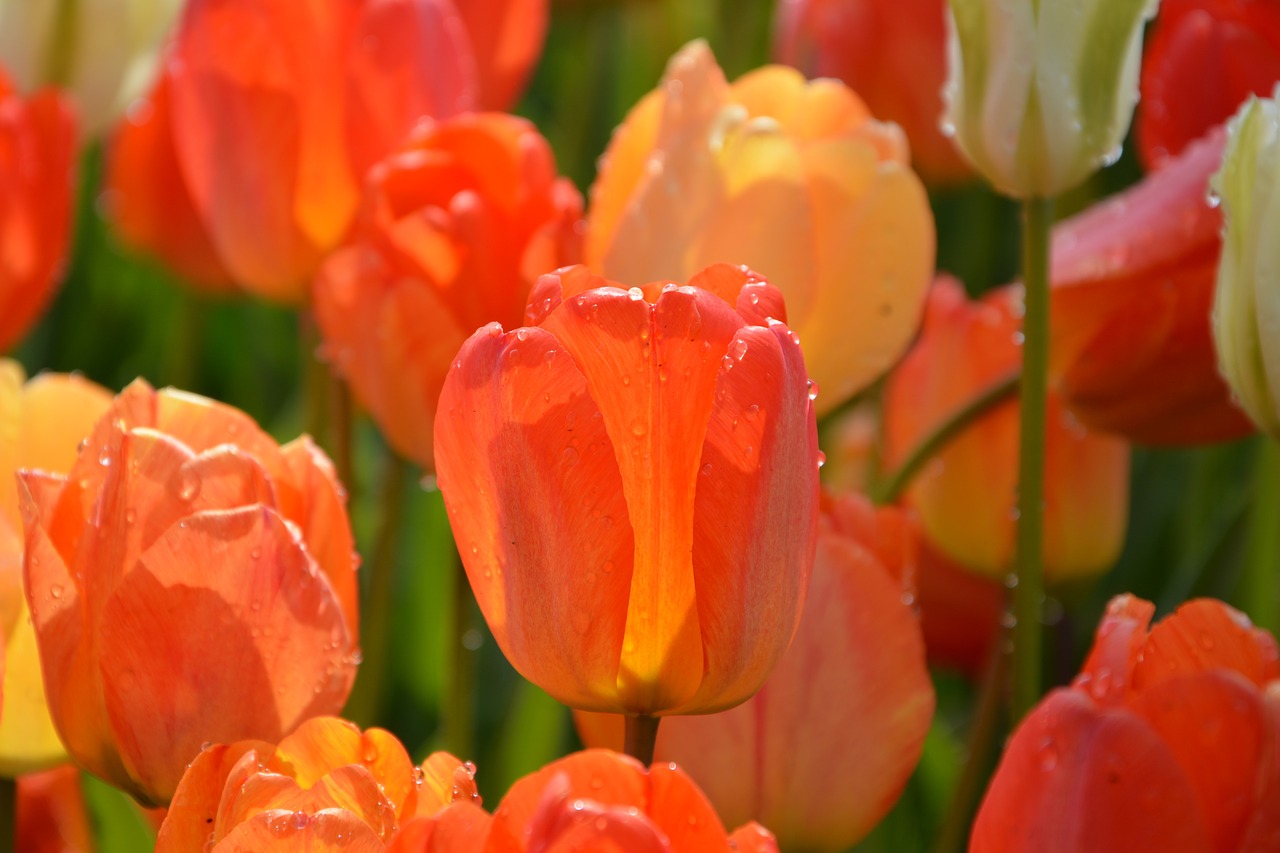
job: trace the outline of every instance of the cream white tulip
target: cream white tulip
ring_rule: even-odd
[[[160,44],[182,5],[182,0],[0,0],[0,62],[24,92],[46,85],[56,85],[70,92],[79,108],[85,133],[95,134],[120,115],[132,100],[143,93],[152,77]]]
[[[977,170],[1001,192],[1017,198],[1050,197],[1077,185],[1100,166],[1116,158],[1136,103],[1143,25],[1155,12],[1159,0],[949,0],[951,25],[945,130],[954,132],[956,142]]]
[[[1250,99],[1232,121],[1222,169],[1212,181],[1225,213],[1225,231],[1215,296],[1213,327],[1220,370],[1238,398],[1238,402],[1260,428],[1280,439],[1280,239],[1280,108],[1280,87],[1271,99]]]

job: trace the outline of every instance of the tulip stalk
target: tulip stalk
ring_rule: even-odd
[[[1275,520],[1280,511],[1280,445],[1271,440],[1263,440],[1258,448],[1247,552],[1238,598],[1241,607],[1248,614],[1255,625],[1273,633],[1280,631],[1280,576],[1276,568],[1280,563],[1280,536],[1275,527]]]
[[[12,853],[16,848],[15,844],[17,825],[16,818],[17,784],[15,779],[9,778],[0,778],[0,853]]]
[[[57,4],[52,30],[52,49],[48,52],[46,64],[43,70],[43,82],[47,85],[61,87],[70,83],[72,62],[74,58],[80,0],[61,0]]]
[[[1023,201],[1023,258],[1025,297],[1025,311],[1023,327],[1023,365],[1020,389],[1020,425],[1015,586],[1013,597],[1013,627],[1012,700],[1013,720],[1021,720],[1040,700],[1042,639],[1040,614],[1043,596],[1044,480],[1045,469],[1049,316],[1049,288],[1050,232],[1053,216],[1053,199],[1033,197]]]
[[[661,718],[642,714],[640,715],[627,715],[625,719],[624,740],[624,752],[639,761],[647,767],[653,763],[656,741]]]
[[[877,504],[884,505],[894,503],[910,484],[923,465],[939,453],[968,427],[992,409],[1016,395],[1021,385],[1021,370],[1014,370],[996,380],[969,400],[959,406],[913,448],[899,468],[876,489],[875,500]]]
[[[453,569],[452,617],[450,639],[453,649],[451,679],[447,689],[442,724],[449,751],[464,756],[472,754],[474,734],[475,649],[468,644],[467,634],[471,630],[473,593],[459,554],[455,547],[450,549]]]

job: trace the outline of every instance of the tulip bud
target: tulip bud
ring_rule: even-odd
[[[46,84],[69,90],[76,102],[88,134],[98,132],[117,116],[150,82],[159,45],[182,4],[179,0],[104,0],[77,3],[70,0],[0,0],[0,60],[10,69],[22,89],[29,91]]]
[[[1212,181],[1224,209],[1226,226],[1215,295],[1213,325],[1220,369],[1245,410],[1260,428],[1280,438],[1280,268],[1280,249],[1273,238],[1276,222],[1275,206],[1280,200],[1277,171],[1280,167],[1280,108],[1274,95],[1272,99],[1251,99],[1232,122],[1222,169]]]
[[[950,76],[945,91],[948,109],[944,124],[973,164],[1000,192],[1017,198],[1050,197],[1079,184],[1100,165],[1114,161],[1129,124],[1136,98],[1143,23],[1153,15],[1159,0],[1073,0],[1066,2],[1023,0],[951,0]]]

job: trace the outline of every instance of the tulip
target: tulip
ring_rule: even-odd
[[[557,177],[549,145],[527,121],[502,114],[469,114],[438,123],[428,122],[415,131],[407,146],[374,168],[353,238],[323,265],[313,290],[313,305],[327,352],[363,404],[371,410],[394,449],[430,470],[433,466],[431,423],[449,365],[468,335],[489,321],[518,326],[530,288],[538,275],[580,259],[581,198],[569,181]]]
[[[92,830],[82,790],[79,770],[71,765],[64,765],[55,769],[21,776],[16,782],[15,849],[28,853],[90,853],[94,850]]]
[[[462,24],[449,0],[322,0],[311,4],[286,0],[189,0],[177,29],[170,67],[174,143],[188,190],[225,267],[240,284],[265,297],[286,302],[299,302],[321,260],[344,236],[356,210],[360,186],[369,168],[399,145],[421,116],[445,117],[471,107],[474,96],[474,68]]]
[[[796,67],[811,77],[833,77],[841,80],[862,96],[874,116],[900,124],[909,139],[914,169],[927,181],[940,184],[961,181],[971,176],[970,168],[940,127],[943,108],[941,91],[946,79],[946,0],[909,0],[890,3],[883,0],[783,0],[778,9],[773,55],[780,61]]]
[[[342,493],[328,460],[305,437],[280,448],[243,413],[212,401],[172,390],[156,392],[140,380],[125,389],[96,425],[66,477],[36,470],[21,471],[21,511],[26,533],[23,575],[52,719],[69,753],[80,765],[149,804],[167,803],[187,763],[207,741],[281,737],[305,719],[341,708],[355,675],[357,631],[355,561]]]
[[[958,145],[976,169],[1003,194],[1019,198],[1052,197],[1079,184],[1102,165],[1117,158],[1138,94],[1138,71],[1144,22],[1154,15],[1159,0],[1080,0],[1042,3],[1037,0],[950,0],[952,30],[949,79],[946,86],[947,122]]]
[[[47,305],[61,276],[69,246],[76,151],[75,124],[69,105],[53,92],[45,91],[25,100],[14,91],[4,72],[0,69],[0,235],[0,354],[21,338]],[[11,3],[0,8],[9,10],[16,5]]]
[[[1252,627],[1244,615],[1215,600],[1192,600],[1148,631],[1153,605],[1130,596],[1119,596],[1108,607],[1083,670],[1070,687],[1055,690],[1017,727],[991,783],[975,823],[970,850],[974,853],[1033,851],[1255,851],[1274,850],[1280,835],[1280,657],[1273,637]]]
[[[479,87],[477,104],[485,110],[507,110],[514,106],[523,90],[541,52],[548,25],[548,0],[453,0],[465,26],[476,61]]]
[[[1214,126],[1225,122],[1251,94],[1265,96],[1280,78],[1280,7],[1255,0],[1163,0],[1144,56],[1141,75],[1141,105],[1137,116],[1136,133],[1140,158],[1149,169],[1180,152]]]
[[[472,590],[499,645],[518,672],[562,702],[576,708],[642,715],[708,712],[733,706],[755,692],[791,642],[803,604],[816,538],[819,458],[813,409],[803,359],[777,289],[744,268],[710,267],[685,286],[660,282],[625,290],[577,266],[542,278],[531,293],[526,327],[506,333],[494,323],[467,339],[445,381],[434,426],[438,481]]]
[[[171,105],[169,74],[161,74],[149,96],[134,103],[111,142],[106,169],[104,201],[119,238],[129,247],[154,256],[186,281],[208,293],[229,293],[235,291],[235,283],[223,265],[196,210],[177,159],[171,126]]]
[[[1275,99],[1251,100],[1233,121],[1221,171],[1214,178],[1215,191],[1220,194],[1226,222],[1212,317],[1219,367],[1242,407],[1259,427],[1274,437],[1280,437],[1280,336],[1276,335],[1280,318],[1280,277],[1276,274],[1277,252],[1271,232],[1275,222],[1270,207],[1279,196],[1275,182],[1280,164],[1280,108]]]
[[[921,440],[966,403],[1019,368],[1021,357],[1021,292],[1013,287],[993,291],[976,303],[968,302],[958,281],[942,278],[931,293],[921,339],[890,377],[885,402],[885,467],[895,469]],[[927,537],[944,555],[973,570],[999,577],[1011,569],[1014,544],[1019,424],[1016,399],[994,406],[945,446],[919,474],[908,491],[907,502],[920,513]],[[1085,430],[1065,409],[1056,395],[1049,395],[1046,464],[1044,559],[1046,575],[1052,582],[1095,575],[1113,564],[1123,543],[1128,505],[1128,447],[1124,441]]]
[[[861,496],[825,497],[811,590],[796,638],[762,689],[746,702],[721,714],[678,717],[665,721],[659,730],[656,755],[659,761],[675,761],[698,782],[722,818],[732,825],[756,818],[775,833],[782,849],[841,852],[863,838],[891,809],[919,760],[934,708],[934,692],[926,666],[919,622],[913,610],[916,534],[905,512],[894,508],[877,510]],[[588,746],[622,747],[623,726],[619,716],[576,714],[580,734]]]
[[[121,114],[133,99],[145,90],[154,72],[157,52],[181,5],[181,0],[97,0],[88,3],[71,0],[3,0],[0,4],[0,61],[11,71],[19,87],[28,92],[47,85],[65,89],[75,102],[87,133],[96,134]]]
[[[837,81],[822,80],[807,84],[798,72],[777,65],[758,70],[729,85],[704,42],[694,42],[672,58],[660,87],[644,98],[616,131],[592,190],[585,251],[587,265],[613,281],[684,280],[713,262],[744,263],[769,278],[786,296],[792,327],[804,342],[810,376],[822,390],[819,415],[831,410],[880,375],[903,353],[915,333],[933,266],[935,242],[932,217],[923,187],[908,165],[907,145],[897,127],[875,123],[859,98]]]
[[[975,680],[986,673],[1002,635],[1002,621],[1006,606],[1003,582],[974,572],[947,557],[928,541],[923,541],[919,549],[917,602],[920,614],[920,624],[929,663],[937,667],[957,670]]]
[[[55,731],[47,708],[34,634],[22,588],[23,529],[18,505],[19,497],[15,472],[22,467],[64,473],[73,467],[79,445],[111,403],[111,394],[94,384],[77,376],[43,374],[24,384],[23,370],[14,362],[0,358],[0,630],[4,645],[3,711],[0,715],[0,774],[9,776],[49,767],[66,759],[66,753]]]
[[[692,779],[675,764],[654,764],[649,770],[634,759],[605,750],[589,750],[565,757],[516,782],[493,815],[492,827],[482,853],[531,853],[554,850],[632,853],[777,853],[779,847],[771,834],[756,824],[747,824],[729,835],[709,802]]]
[[[1220,164],[1225,135],[1217,131],[1170,160],[1139,185],[1058,225],[1053,236],[1051,378],[1067,407],[1084,425],[1146,444],[1194,444],[1238,438],[1253,431],[1252,424],[1236,404],[1217,367],[1210,320],[1215,275],[1221,254],[1221,214],[1206,201],[1209,177]]]
[[[375,728],[362,732],[353,724],[329,716],[309,719],[277,744],[255,741],[212,745],[197,754],[180,782],[158,837],[155,853],[221,853],[344,849],[361,853],[380,851],[476,851],[478,846],[408,846],[401,830],[420,838],[441,827],[481,840],[491,818],[479,808],[473,766],[440,751],[415,768],[401,743],[387,731]]]

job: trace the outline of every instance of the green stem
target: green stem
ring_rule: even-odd
[[[458,756],[470,756],[474,747],[473,722],[476,652],[469,639],[472,623],[473,594],[461,560],[455,549],[451,549],[454,566],[453,579],[452,630],[448,637],[452,647],[452,681],[447,687],[442,722],[449,751]]]
[[[71,75],[76,43],[79,37],[78,28],[80,0],[59,0],[50,32],[50,42],[46,55],[43,84],[56,87],[66,87],[71,81]]]
[[[348,505],[354,504],[357,492],[353,456],[353,403],[350,389],[346,382],[335,372],[330,372],[328,394],[333,459],[339,479],[347,491]]]
[[[388,675],[394,593],[394,569],[400,531],[402,527],[405,505],[404,496],[409,477],[409,465],[394,452],[388,452],[381,497],[381,524],[369,569],[370,575],[368,590],[363,602],[361,640],[362,661],[356,683],[346,709],[346,716],[365,727],[377,723]]]
[[[1255,625],[1274,634],[1280,629],[1280,532],[1276,526],[1276,520],[1280,515],[1280,444],[1265,438],[1260,444],[1254,468],[1254,488],[1245,565],[1238,600]]]
[[[304,379],[303,397],[305,429],[312,439],[329,453],[329,393],[331,386],[330,369],[319,356],[320,336],[314,317],[307,311],[299,313],[299,338]]]
[[[1023,203],[1023,257],[1025,290],[1024,345],[1021,390],[1018,496],[1017,500],[1016,577],[1013,612],[1012,720],[1015,724],[1038,703],[1041,691],[1042,638],[1044,481],[1049,327],[1049,240],[1054,206],[1051,199],[1032,198]]]
[[[994,381],[972,398],[963,403],[946,417],[936,428],[914,447],[900,467],[876,490],[875,499],[878,504],[887,504],[895,501],[919,472],[923,465],[939,453],[967,427],[995,407],[1016,395],[1020,386],[1021,372],[1016,369]]]
[[[627,715],[625,719],[624,740],[624,752],[648,767],[653,763],[656,741],[661,718],[647,715]]]
[[[1007,646],[1002,640],[993,644],[986,668],[975,714],[967,739],[966,758],[948,804],[941,829],[933,847],[934,853],[960,853],[966,849],[971,829],[971,823],[979,805],[990,774],[1001,728],[1001,717],[1008,666]]]

